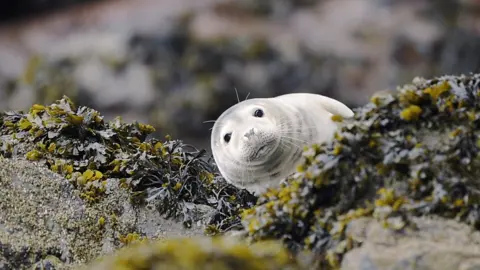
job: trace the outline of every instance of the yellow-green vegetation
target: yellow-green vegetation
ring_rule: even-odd
[[[446,76],[430,80],[416,79],[413,83],[400,88],[396,93],[372,98],[371,103],[357,109],[355,119],[346,123],[336,135],[333,144],[309,147],[304,153],[304,163],[298,167],[299,176],[290,178],[286,183],[261,195],[256,206],[243,211],[242,220],[249,239],[255,242],[264,239],[282,239],[291,251],[311,250],[319,256],[322,269],[338,268],[345,252],[360,244],[347,236],[346,229],[351,220],[364,216],[372,216],[379,219],[386,227],[399,231],[410,227],[410,217],[421,215],[435,215],[458,219],[480,229],[480,198],[478,177],[480,170],[480,132],[480,74],[469,76]]]
[[[305,262],[299,262],[285,249],[281,243],[274,241],[267,241],[256,243],[252,245],[231,238],[223,237],[204,237],[202,238],[186,238],[172,239],[164,241],[146,242],[138,244],[134,244],[117,252],[114,256],[107,257],[93,265],[90,269],[114,270],[155,269],[212,270],[225,270],[246,269],[251,270],[286,269],[290,270],[301,269],[311,269],[305,266]]]
[[[87,107],[75,105],[67,96],[48,106],[34,104],[27,113],[19,112],[7,112],[0,115],[0,154],[5,157],[22,156],[29,160],[37,161],[69,180],[81,193],[81,197],[90,203],[95,203],[105,198],[108,184],[113,179],[120,179],[122,187],[132,192],[132,199],[140,204],[144,203],[146,199],[153,202],[159,212],[170,217],[181,218],[186,226],[191,226],[193,211],[186,203],[202,204],[210,206],[219,212],[211,219],[210,228],[214,228],[219,232],[226,228],[240,227],[238,213],[239,209],[253,205],[257,197],[226,183],[222,178],[214,177],[215,169],[205,158],[205,151],[200,151],[167,136],[165,141],[146,138],[155,130],[152,126],[140,123],[124,123],[118,118],[107,123],[97,111]]]

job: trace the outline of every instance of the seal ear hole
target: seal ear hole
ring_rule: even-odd
[[[226,143],[227,143],[231,140],[231,136],[233,134],[230,132],[228,133],[226,133],[223,138]]]
[[[263,117],[264,113],[263,110],[259,109],[256,109],[253,114],[254,117],[258,117],[259,118]]]

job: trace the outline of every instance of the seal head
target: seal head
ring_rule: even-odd
[[[331,120],[331,114],[338,114],[347,117],[353,116],[353,112],[340,102],[323,96],[313,94],[295,93],[272,98],[260,98],[247,100],[236,104],[228,109],[218,118],[213,127],[211,135],[211,146],[213,155],[218,168],[224,178],[235,185],[246,188],[252,192],[259,193],[269,187],[278,185],[280,181],[294,172],[303,151],[303,147],[316,143],[321,143],[331,139],[336,128],[336,123]]]

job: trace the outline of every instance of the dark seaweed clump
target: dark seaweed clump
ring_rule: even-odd
[[[413,84],[406,85],[394,94],[373,97],[371,103],[357,110],[355,119],[344,126],[336,135],[334,142],[328,145],[309,147],[304,154],[304,164],[298,168],[298,174],[292,177],[281,187],[268,191],[259,198],[258,205],[243,212],[242,219],[250,239],[255,241],[271,238],[282,239],[293,252],[304,249],[312,250],[321,257],[322,267],[338,267],[345,252],[359,244],[345,234],[345,230],[350,220],[364,216],[372,216],[379,219],[388,227],[398,231],[415,228],[408,218],[413,216],[432,215],[458,219],[479,229],[480,225],[480,191],[478,179],[480,164],[479,150],[480,146],[480,135],[477,131],[480,126],[480,74],[470,76],[445,76],[431,80],[415,79]]]
[[[167,135],[167,140],[147,139],[148,135],[155,131],[152,126],[139,123],[124,123],[118,118],[107,123],[96,110],[82,106],[76,106],[69,98],[65,97],[49,106],[33,105],[28,113],[18,112],[6,112],[0,115],[0,154],[5,157],[23,155],[29,160],[38,161],[53,171],[62,175],[81,191],[81,196],[89,203],[99,202],[108,192],[109,182],[119,179],[121,188],[125,188],[132,192],[132,199],[142,205],[148,197],[160,212],[171,218],[182,218],[185,225],[189,226],[193,219],[192,204],[203,204],[214,208],[218,212],[211,220],[210,233],[239,224],[238,210],[255,203],[256,197],[227,183],[220,177],[215,177],[215,167],[205,158],[205,151],[200,151],[177,140],[172,140]]]

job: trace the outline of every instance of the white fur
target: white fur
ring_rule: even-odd
[[[267,188],[277,186],[281,180],[295,172],[296,167],[301,161],[301,150],[304,146],[308,146],[316,143],[320,144],[332,140],[334,134],[338,127],[338,123],[331,120],[332,115],[338,115],[344,118],[351,118],[355,114],[347,106],[336,100],[318,94],[302,93],[296,93],[278,96],[273,98],[262,98],[246,100],[236,104],[228,109],[217,119],[212,130],[211,139],[211,146],[213,155],[220,172],[225,179],[237,186],[247,188],[250,192],[261,193]],[[254,112],[260,108],[264,113],[264,117],[254,117]],[[226,133],[231,133],[231,137],[228,143],[223,139]]]

